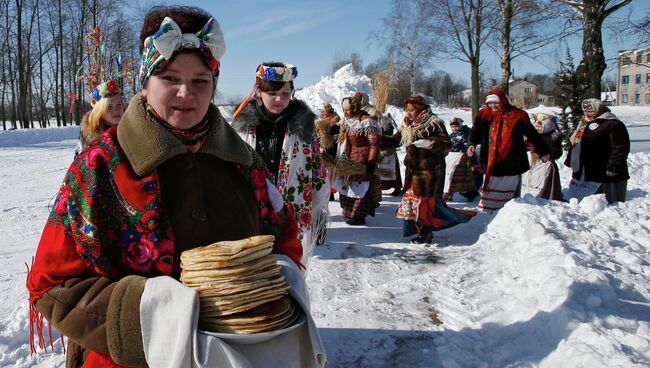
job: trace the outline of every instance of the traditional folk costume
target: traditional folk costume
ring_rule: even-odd
[[[378,122],[368,114],[361,111],[367,98],[366,94],[358,93],[353,97],[344,98],[342,105],[344,109],[349,105],[352,116],[343,118],[342,130],[340,137],[337,155],[337,160],[348,160],[366,165],[367,169],[365,173],[343,176],[337,176],[333,185],[340,195],[339,199],[343,215],[349,225],[364,225],[367,214],[373,217],[381,199],[381,182],[378,176],[373,174],[379,157],[379,142],[381,134]]]
[[[187,131],[175,129],[154,114],[144,97],[138,94],[132,100],[119,125],[108,129],[73,161],[66,175],[42,235],[27,281],[30,311],[30,338],[36,331],[41,348],[45,345],[43,331],[45,318],[68,339],[66,368],[148,367],[153,359],[145,353],[151,339],[172,333],[185,346],[192,346],[192,335],[178,336],[172,325],[187,317],[162,312],[179,295],[174,291],[167,292],[153,286],[163,279],[190,296],[189,300],[196,300],[196,292],[179,283],[181,253],[186,250],[224,240],[236,240],[260,234],[275,234],[273,252],[289,257],[296,265],[300,265],[302,250],[291,206],[285,206],[281,196],[268,179],[269,174],[262,161],[225,121],[216,106],[210,105],[203,120]],[[214,76],[218,75],[218,60],[225,50],[219,25],[211,18],[198,34],[183,34],[172,18],[165,18],[156,35],[146,38],[140,80],[144,85],[156,66],[169,58],[182,42],[189,41],[210,66]],[[143,328],[142,322],[159,312],[167,324],[157,324],[155,329]],[[232,357],[237,347],[222,343],[222,357]],[[189,358],[197,350],[182,352]],[[188,367],[192,363],[187,358],[182,365]],[[192,332],[197,332],[195,319]]]
[[[316,116],[303,101],[292,99],[288,107],[279,115],[273,116],[266,111],[258,97],[244,102],[245,106],[238,108],[238,113],[234,119],[233,126],[243,140],[258,152],[271,172],[272,180],[286,201],[291,204],[299,230],[299,238],[303,246],[303,263],[306,264],[313,251],[319,236],[326,232],[329,215],[328,206],[330,191],[330,185],[327,175],[327,169],[323,163],[315,127]],[[287,70],[296,69],[288,63],[286,67],[267,68],[262,64],[258,69],[258,77],[264,78],[269,77],[267,70],[275,70],[273,80],[283,82],[292,81],[297,72],[288,74]]]
[[[202,143],[195,154],[149,113],[141,96],[136,94],[119,125],[108,130],[76,158],[68,171],[42,235],[33,266],[28,277],[32,325],[37,329],[42,346],[43,316],[68,338],[67,367],[114,367],[113,358],[131,366],[145,366],[141,356],[142,342],[139,329],[139,296],[147,278],[166,275],[178,278],[180,273],[180,254],[185,250],[223,240],[235,240],[262,233],[270,233],[279,235],[274,252],[288,255],[297,262],[301,260],[302,248],[297,238],[298,230],[290,207],[278,208],[273,206],[267,178],[268,172],[259,158],[255,161],[250,149],[225,122],[214,105],[210,107],[204,129],[195,135]],[[85,315],[96,315],[102,318],[83,319]],[[119,326],[132,326],[133,331],[122,330]],[[224,196],[230,192],[239,192],[238,196]]]
[[[404,220],[403,236],[419,235],[411,241],[418,243],[427,243],[431,241],[432,232],[455,226],[468,221],[476,214],[472,211],[458,210],[447,206],[442,198],[445,174],[445,158],[450,148],[451,144],[443,121],[433,114],[423,98],[419,96],[412,96],[405,101],[405,107],[409,105],[415,106],[419,112],[413,120],[406,117],[400,131],[392,137],[393,144],[397,143],[406,147],[406,155],[404,161],[406,167],[405,192],[402,200],[398,208],[396,216]]]
[[[402,179],[398,156],[396,152],[392,149],[388,150],[382,150],[381,153],[382,159],[378,166],[379,167],[391,172],[391,175],[380,177],[382,190],[393,189],[392,196],[399,196],[402,191]],[[380,119],[380,127],[383,136],[392,136],[397,128],[397,126],[394,120],[390,114],[388,114]]]
[[[562,143],[564,136],[557,126],[557,117],[547,114],[535,114],[535,127],[551,152],[550,160],[543,162],[538,154],[529,146],[530,154],[530,169],[522,175],[522,182],[521,195],[530,194],[536,197],[554,200],[563,200],[559,169],[555,160],[559,159],[562,155]]]
[[[103,114],[108,109],[107,102],[103,102],[99,105],[96,104],[105,98],[109,99],[114,96],[122,94],[122,90],[115,80],[111,79],[100,84],[93,88],[90,94],[90,102],[93,109],[85,113],[82,118],[80,130],[79,140],[75,149],[75,156],[88,147],[91,141],[98,139],[102,133],[110,127],[100,116],[91,116],[98,113]],[[99,124],[92,123],[97,121]],[[104,111],[99,112],[100,109]]]
[[[329,103],[322,104],[320,117],[316,124],[317,128],[317,132],[321,149],[325,154],[329,156],[328,159],[331,163],[328,168],[328,172],[330,184],[330,201],[334,201],[334,194],[336,191],[332,185],[336,177],[335,165],[333,163],[336,157],[337,153],[340,130],[340,118]]]
[[[630,141],[628,131],[623,123],[596,98],[583,101],[583,111],[591,111],[596,114],[595,120],[589,122],[583,119],[572,136],[571,141],[572,146],[564,164],[572,168],[573,173],[567,197],[581,199],[588,195],[599,193],[604,193],[609,204],[619,201],[624,202],[626,198],[627,181],[629,177],[627,162],[627,157],[630,151]]]
[[[500,109],[494,112],[489,108],[482,108],[477,114],[470,133],[470,144],[474,146],[481,144],[481,150],[480,159],[485,173],[479,209],[490,211],[499,210],[507,202],[520,194],[521,174],[527,171],[530,167],[528,160],[526,145],[524,141],[524,135],[540,156],[544,156],[550,152],[541,137],[533,127],[526,112],[511,105],[504,92],[498,88],[489,92],[485,102],[493,100],[500,103]]]

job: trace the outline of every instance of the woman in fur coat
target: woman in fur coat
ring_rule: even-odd
[[[423,97],[415,95],[406,99],[404,105],[407,115],[399,132],[390,139],[386,139],[386,144],[406,146],[406,155],[404,161],[406,168],[405,192],[397,211],[397,217],[404,220],[404,227],[403,236],[418,235],[410,241],[416,243],[431,243],[433,236],[433,232],[454,226],[469,221],[476,213],[471,211],[457,210],[447,206],[442,197],[444,185],[446,164],[444,159],[451,147],[451,143],[443,121],[433,114]]]
[[[237,240],[262,234],[274,234],[273,254],[289,263],[281,269],[301,267],[302,250],[291,206],[285,206],[262,161],[226,122],[211,101],[219,73],[219,60],[225,51],[223,36],[218,23],[204,10],[193,7],[153,7],[147,15],[141,31],[142,63],[139,79],[143,89],[131,101],[119,124],[108,129],[73,161],[66,175],[42,235],[27,281],[29,296],[31,330],[39,338],[38,345],[45,346],[43,317],[67,338],[66,368],[155,367],[168,366],[188,367],[211,361],[207,355],[197,360],[193,342],[212,338],[197,330],[199,303],[196,290],[180,283],[180,256],[183,251],[225,240]],[[285,366],[271,359],[279,357],[297,362],[309,355],[313,345],[301,335],[303,340],[271,350],[266,356],[270,366]],[[221,355],[213,357],[221,362],[228,357],[237,356],[238,362],[254,357],[219,339]],[[182,304],[190,308],[181,312],[176,307]],[[309,310],[303,310],[309,321]]]
[[[283,195],[285,200],[293,205],[293,210],[299,229],[299,237],[303,246],[303,264],[307,262],[319,237],[326,232],[329,215],[328,209],[330,186],[326,168],[322,161],[321,153],[315,128],[316,116],[305,102],[294,98],[294,88],[293,81],[297,76],[297,68],[289,63],[269,62],[258,65],[254,92],[237,109],[233,117],[233,127],[244,140],[259,154],[271,173],[272,181]]]
[[[573,174],[569,189],[569,197],[575,197],[579,198],[596,193],[604,193],[609,204],[626,201],[627,180],[629,179],[627,160],[630,150],[630,138],[626,127],[599,99],[588,99],[581,102],[584,116],[570,140],[572,145],[564,165],[571,167]]]

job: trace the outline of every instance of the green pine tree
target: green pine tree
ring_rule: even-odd
[[[567,151],[570,146],[570,138],[577,127],[583,114],[581,104],[582,100],[588,98],[588,86],[586,74],[581,66],[575,67],[570,51],[567,49],[565,62],[560,62],[560,68],[558,72],[554,73],[554,81],[557,87],[554,92],[555,99],[558,106],[562,108],[559,119],[561,129],[565,136],[564,147]]]

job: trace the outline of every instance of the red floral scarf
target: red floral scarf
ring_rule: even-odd
[[[513,132],[518,122],[518,116],[517,109],[511,105],[504,92],[499,89],[496,89],[488,92],[488,95],[494,94],[499,97],[501,106],[498,111],[492,111],[489,115],[490,126],[488,136],[488,158],[484,181],[485,187],[489,183],[494,167],[505,160],[509,154],[513,144]]]

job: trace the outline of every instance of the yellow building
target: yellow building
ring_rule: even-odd
[[[644,106],[650,106],[650,48],[631,51],[624,51],[618,53],[618,59],[617,98],[617,105]]]

